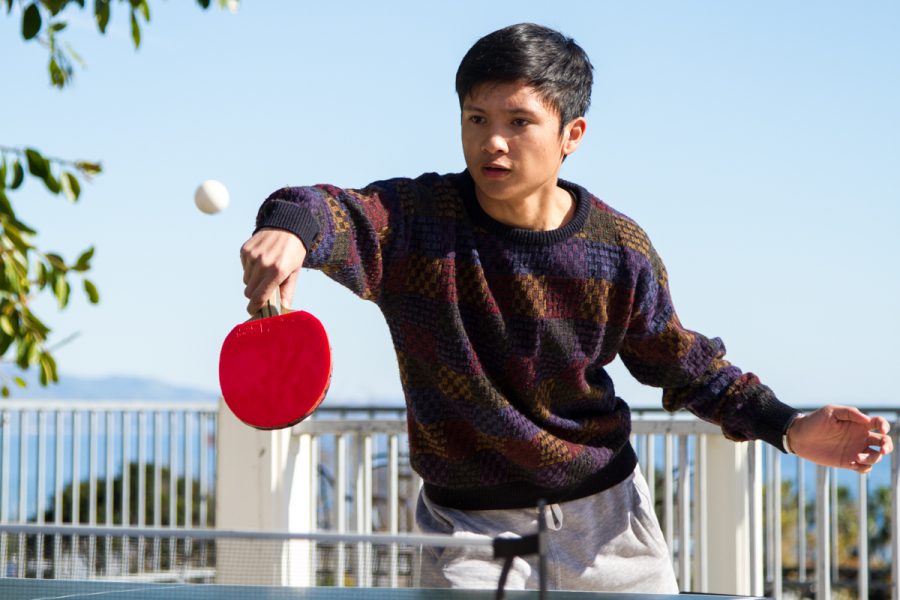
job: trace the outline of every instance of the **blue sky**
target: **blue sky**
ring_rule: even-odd
[[[58,339],[80,332],[57,356],[63,376],[135,375],[215,390],[219,345],[230,328],[245,317],[238,252],[263,198],[277,187],[325,182],[350,187],[387,177],[458,171],[464,167],[458,136],[458,108],[452,81],[460,58],[477,38],[508,23],[534,21],[558,28],[580,42],[595,64],[595,87],[585,143],[563,168],[562,176],[581,184],[644,226],[667,265],[677,309],[686,326],[725,340],[731,361],[758,374],[787,402],[805,407],[837,402],[858,405],[899,404],[891,374],[897,370],[900,224],[900,5],[890,1],[847,2],[345,2],[245,2],[236,14],[199,8],[188,2],[154,2],[141,50],[132,51],[123,11],[119,10],[106,37],[97,36],[87,13],[75,13],[66,36],[88,63],[71,89],[59,93],[47,81],[43,48],[20,41],[18,15],[0,17],[0,46],[4,75],[0,145],[32,145],[54,156],[102,160],[105,171],[73,206],[30,183],[13,198],[24,219],[41,230],[40,243],[73,258],[89,244],[97,247],[93,277],[101,291],[102,304],[90,307],[80,295],[61,313],[48,298],[37,305]],[[315,312],[329,329],[336,362],[329,401],[396,402],[401,395],[393,349],[379,311],[317,273],[303,272],[294,306]],[[193,189],[206,178],[221,179],[231,190],[232,206],[212,218],[193,208]],[[633,382],[618,361],[611,368],[620,395],[634,405],[659,405],[659,392]]]

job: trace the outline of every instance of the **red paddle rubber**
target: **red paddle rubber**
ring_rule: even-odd
[[[258,429],[273,429],[289,427],[301,421],[312,413],[324,399],[330,383],[332,368],[331,350],[325,329],[316,317],[306,311],[295,311],[286,314],[249,321],[236,326],[226,338],[222,346],[219,364],[219,382],[225,402],[238,419]]]

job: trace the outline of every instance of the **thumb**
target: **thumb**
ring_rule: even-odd
[[[282,309],[283,313],[285,309],[289,309],[291,308],[294,296],[295,288],[299,273],[299,269],[289,275],[280,285],[280,290]]]

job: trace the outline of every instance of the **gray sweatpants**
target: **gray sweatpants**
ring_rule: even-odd
[[[678,589],[668,550],[650,501],[646,481],[638,468],[627,479],[615,486],[592,496],[545,507],[548,536],[547,586],[552,590],[567,590],[677,594]],[[421,532],[475,538],[514,537],[532,534],[537,530],[537,509],[463,511],[436,505],[420,491],[416,519]],[[493,559],[490,547],[459,548],[425,548],[422,558],[421,585],[425,587],[480,588],[496,588],[503,562]],[[506,589],[536,589],[538,585],[537,557],[515,558],[506,583]]]

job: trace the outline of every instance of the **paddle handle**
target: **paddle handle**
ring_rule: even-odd
[[[293,310],[282,305],[281,300],[280,287],[276,287],[274,292],[267,300],[260,310],[253,316],[251,320],[266,318],[288,313],[293,311]]]

